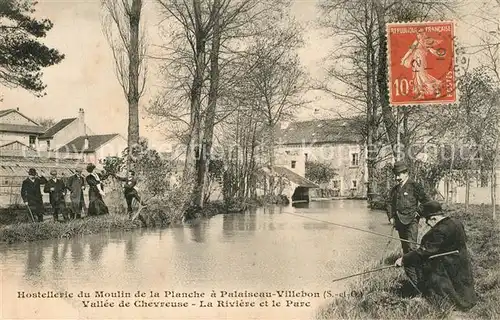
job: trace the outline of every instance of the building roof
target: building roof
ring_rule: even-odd
[[[45,131],[39,138],[40,139],[49,139],[51,138],[61,130],[71,123],[78,118],[66,118],[68,119],[63,119]]]
[[[0,110],[0,117],[1,117],[10,113],[13,112],[18,111],[15,109],[3,109],[5,110]]]
[[[59,148],[58,152],[82,153],[90,153],[94,152],[106,143],[119,135],[120,134],[114,134],[94,135],[86,136],[82,136],[78,137],[64,146]],[[88,139],[88,148],[84,150],[85,143],[85,139]]]
[[[285,177],[285,178],[301,187],[314,188],[319,188],[319,186],[311,181],[284,167],[278,166],[274,166],[273,168],[274,172],[281,176]]]
[[[2,109],[4,110],[0,110],[0,117],[2,117],[9,114],[14,112],[17,113],[29,121],[34,123],[34,125],[38,125],[38,123],[20,112],[18,109]]]
[[[0,131],[3,132],[27,133],[40,134],[44,132],[44,128],[40,126],[34,125],[24,125],[12,124],[0,123]]]
[[[277,142],[281,144],[314,144],[335,143],[360,143],[363,139],[362,132],[364,124],[361,118],[355,117],[356,118],[340,119],[318,119],[306,121],[294,122],[291,123],[285,128],[278,130],[277,138]]]
[[[32,150],[36,150],[35,149],[21,142],[16,140],[17,141],[12,141],[2,144],[0,142],[0,149],[13,144],[18,144],[23,146]]]
[[[13,177],[17,176],[20,177],[27,176],[28,170],[31,168],[35,168],[39,175],[47,177],[49,176],[50,170],[55,169],[60,173],[64,173],[68,175],[72,174],[77,167],[82,165],[79,161],[62,159],[52,159],[41,157],[12,157],[0,156],[1,163],[0,168],[0,176],[4,177],[8,176]]]

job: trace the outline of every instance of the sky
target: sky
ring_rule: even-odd
[[[55,25],[44,41],[48,46],[56,48],[67,56],[60,64],[44,69],[43,81],[47,86],[45,97],[39,98],[24,90],[0,87],[0,96],[4,97],[0,104],[0,109],[19,108],[22,113],[33,118],[41,117],[58,119],[76,117],[80,107],[85,110],[86,122],[94,132],[103,134],[117,132],[126,137],[127,123],[127,103],[114,73],[114,64],[110,48],[102,32],[101,23],[101,9],[99,0],[40,0],[36,7],[35,17],[50,19]],[[296,0],[291,11],[297,19],[306,25],[305,39],[307,44],[299,53],[303,64],[313,78],[320,79],[324,76],[323,61],[332,45],[331,39],[324,37],[324,33],[314,27],[318,14],[316,6],[318,0]],[[457,35],[461,43],[471,46],[477,43],[479,35],[495,27],[495,20],[500,21],[498,12],[486,9],[494,6],[496,0],[481,1],[465,0],[458,13]],[[300,119],[323,116],[339,109],[339,104],[330,97],[318,92],[312,92],[308,96],[315,101],[306,109],[299,112]],[[159,17],[153,0],[145,0],[145,7],[143,15],[148,25],[147,34],[149,43],[161,45],[162,41],[158,34]],[[154,123],[142,109],[141,116],[141,135],[149,138],[151,144],[159,149],[163,149],[163,135],[154,128]],[[140,103],[140,110],[147,106],[158,90],[157,82],[158,76],[156,70],[150,70],[147,89]],[[340,107],[341,112],[346,111]]]

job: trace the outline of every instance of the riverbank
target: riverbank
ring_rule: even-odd
[[[9,223],[0,226],[0,243],[26,242],[56,238],[73,237],[91,234],[118,231],[128,231],[145,227],[139,219],[131,221],[126,213],[126,208],[122,205],[110,206],[110,214],[93,217],[86,216],[82,219],[73,220],[68,222],[54,222],[51,216],[41,223],[30,223],[27,213],[21,208],[9,211],[8,216]],[[270,204],[283,204],[283,197],[261,197],[247,201],[241,206],[229,206],[221,201],[208,202],[203,209],[193,209],[184,216],[176,202],[169,206],[165,205],[165,201],[161,199],[152,199],[148,202],[148,206],[141,212],[147,227],[166,227],[173,223],[178,223],[185,219],[209,218],[219,214],[230,214],[244,211],[252,207],[258,207]]]
[[[363,296],[347,298],[340,298],[333,300],[329,306],[318,313],[318,319],[451,319],[458,317],[470,319],[500,319],[500,268],[500,237],[498,228],[491,216],[492,206],[470,206],[470,214],[466,214],[463,206],[458,205],[449,208],[447,214],[462,220],[465,226],[468,239],[467,245],[471,255],[475,280],[475,286],[478,297],[478,304],[466,314],[460,314],[451,310],[439,310],[433,307],[424,299],[417,297],[407,297],[402,294],[408,291],[409,285],[401,268],[390,269],[360,277],[351,284],[352,290],[363,293]],[[366,270],[374,269],[386,265],[393,264],[400,254],[400,250],[387,254],[381,261],[372,263],[366,266]]]

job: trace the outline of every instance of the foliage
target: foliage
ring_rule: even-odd
[[[38,40],[45,37],[47,33],[53,26],[52,22],[47,19],[38,20],[30,16],[35,12],[34,6],[36,2],[20,0],[2,0],[0,3],[0,83],[9,87],[21,87],[33,93],[38,96],[44,95],[43,91],[47,87],[41,82],[42,74],[41,69],[47,67],[57,64],[64,59],[64,55],[59,53],[56,49],[51,49]]]
[[[324,183],[329,183],[333,178],[337,176],[337,172],[332,166],[325,163],[320,162],[316,161],[307,161],[305,164],[305,177],[310,180],[314,182],[319,184]]]
[[[128,164],[129,169],[134,170],[139,180],[143,180],[145,189],[150,195],[152,197],[165,194],[169,187],[167,179],[173,170],[173,164],[167,160],[163,159],[157,151],[148,147],[148,142],[145,138],[141,138],[138,144],[133,147]],[[122,154],[123,159],[127,159],[129,152],[127,147]]]
[[[124,163],[124,159],[121,157],[113,156],[115,157],[105,157],[103,167],[106,172],[110,174],[116,174],[122,170],[123,168]]]
[[[36,122],[46,130],[50,128],[51,127],[56,124],[56,123],[55,119],[51,118],[46,118],[38,117],[40,118],[36,118],[35,121]]]

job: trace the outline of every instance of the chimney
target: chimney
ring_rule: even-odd
[[[80,108],[77,120],[78,122],[78,132],[79,136],[87,136],[86,131],[85,118],[84,109],[82,108]]]

